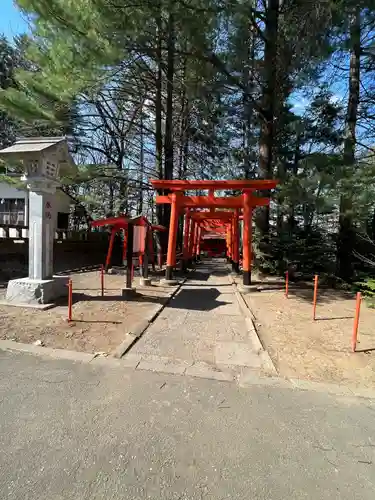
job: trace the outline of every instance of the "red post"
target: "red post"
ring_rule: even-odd
[[[231,262],[233,259],[233,240],[232,235],[233,237],[232,228],[232,223],[229,223],[228,228],[227,226],[228,242],[228,252]]]
[[[140,276],[143,277],[144,275],[144,254],[140,254],[138,259],[139,261]]]
[[[189,244],[189,259],[193,259],[193,248],[194,242],[195,226],[195,222],[191,217],[190,221],[190,225]]]
[[[244,192],[243,197],[243,284],[246,286],[251,285],[251,278],[252,256],[252,215],[251,194],[248,192]]]
[[[201,228],[199,225],[197,233],[197,256],[198,260],[200,259],[200,255],[201,251],[200,252],[201,235]]]
[[[208,197],[211,201],[214,200],[215,196],[215,192],[214,189],[209,189],[209,192]],[[215,211],[215,207],[213,206],[211,207],[210,208],[210,213],[216,212]]]
[[[172,200],[171,209],[169,230],[168,239],[168,246],[167,259],[166,274],[165,276],[166,280],[172,280],[173,276],[173,270],[176,264],[176,245],[178,226],[178,222],[180,203],[179,205],[180,194],[173,192],[171,196]]]
[[[101,295],[103,298],[104,294],[104,267],[105,266],[101,265],[100,275],[101,283]]]
[[[232,227],[230,223],[227,227],[226,233],[227,251],[227,256],[230,261],[232,260]]]
[[[352,353],[356,352],[357,339],[359,322],[360,311],[361,301],[361,294],[359,291],[356,296],[356,308],[354,321],[352,339]]]
[[[186,270],[188,266],[189,254],[189,242],[190,220],[190,214],[188,210],[186,210],[184,222],[184,226],[183,245],[183,265],[185,270]]]
[[[288,298],[289,282],[289,273],[290,272],[286,271],[285,276],[285,294],[286,298]]]
[[[111,234],[107,255],[105,267],[106,271],[110,267],[111,259],[113,248],[116,231],[115,229],[112,229]]]
[[[196,259],[197,255],[198,234],[199,228],[198,221],[194,225],[193,244],[193,259]]]
[[[234,213],[233,220],[233,264],[232,264],[234,272],[239,273],[239,209],[236,209]]]
[[[68,284],[68,322],[71,322],[72,320],[72,292],[73,290],[72,285],[72,281],[73,280],[69,279]]]
[[[313,305],[313,319],[315,322],[316,316],[316,306],[317,300],[318,282],[318,275],[315,275],[314,282],[314,288]]]

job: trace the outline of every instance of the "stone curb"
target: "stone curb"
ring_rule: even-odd
[[[352,396],[354,395],[353,391],[349,388],[341,385],[322,382],[318,382],[310,381],[299,379],[289,379],[293,387],[299,390],[310,390],[315,392],[319,392],[343,396]]]
[[[0,340],[0,349],[13,351],[24,352],[37,355],[48,356],[57,359],[64,359],[73,361],[90,362],[94,359],[95,355],[89,353],[53,348],[38,346],[32,344],[28,344],[7,340]]]
[[[267,377],[259,375],[255,370],[250,369],[246,371],[238,376],[237,381],[239,387],[244,388],[248,388],[254,386],[263,386],[279,388],[286,389],[297,389],[297,387],[292,384],[290,380],[281,378],[276,376]]]
[[[253,321],[256,319],[250,308],[248,306],[242,294],[238,289],[236,283],[232,283],[232,287],[234,288],[236,297],[238,301],[240,307],[243,313],[247,316]]]
[[[264,349],[260,341],[255,328],[251,317],[247,316],[246,318],[245,316],[245,321],[248,331],[249,335],[251,338],[251,342],[254,347],[256,352],[259,355],[262,351],[263,353]]]
[[[258,355],[262,355],[264,362],[265,368],[270,374],[277,375],[277,370],[272,360],[267,351],[262,344],[257,331],[255,323],[255,317],[242,295],[238,289],[237,285],[233,277],[229,274],[228,276],[229,280],[232,285],[239,306],[242,313],[245,317],[245,321],[251,341]]]
[[[127,332],[124,341],[116,347],[112,354],[112,356],[119,359],[127,352],[148,327],[153,320],[153,319],[148,320],[146,319],[138,323],[131,331]],[[153,313],[152,318],[157,317],[158,312],[161,306],[158,306],[157,312]]]
[[[228,372],[220,372],[209,367],[191,365],[187,367],[185,362],[166,362],[166,360],[149,359],[130,353],[121,359],[116,359],[110,356],[106,357],[89,353],[44,347],[7,340],[0,340],[0,351],[22,352],[49,358],[85,363],[108,368],[123,368],[144,371],[152,371],[158,373],[166,373],[222,381],[234,381],[233,374]],[[300,391],[310,391],[333,395],[340,397],[351,397],[375,401],[375,390],[368,388],[348,387],[341,385],[298,379],[286,379],[279,377],[263,377],[259,375],[255,371],[250,369],[247,373],[237,376],[237,383],[240,388],[250,388],[254,386],[261,386]]]
[[[185,374],[193,377],[209,379],[228,382],[234,382],[234,377],[232,373],[226,371],[216,370],[212,367],[206,363],[202,362],[196,362],[186,369]]]
[[[161,373],[166,373],[178,375],[184,375],[187,368],[185,364],[171,361],[168,362],[162,359],[161,360],[145,359],[142,358],[137,366],[137,370],[143,370],[156,372]]]
[[[366,388],[347,387],[339,384],[335,384],[299,379],[289,379],[278,377],[262,377],[255,372],[250,372],[239,376],[238,381],[239,388],[249,388],[255,386],[263,386],[300,391],[306,391],[317,392],[323,394],[328,394],[340,397],[346,397],[375,400],[375,390]]]
[[[276,368],[269,354],[266,350],[264,350],[259,353],[262,361],[262,368],[267,374],[275,376],[279,376]]]
[[[178,375],[186,375],[194,377],[222,381],[226,381],[233,382],[235,378],[231,372],[219,370],[205,362],[188,362],[184,360],[180,360],[152,355],[141,355],[140,360],[136,367],[137,370],[142,370],[151,371],[159,373],[166,373]],[[124,358],[126,361],[127,357]]]
[[[122,343],[117,346],[112,353],[112,357],[119,359],[123,357],[132,347],[137,341],[144,333],[147,329],[156,319],[169,302],[177,293],[185,282],[187,278],[185,278],[176,286],[172,292],[165,297],[161,297],[161,303],[157,305],[152,311],[150,316],[136,324],[134,328],[129,331],[125,334],[125,338]]]
[[[111,354],[111,356],[118,359],[122,358],[125,353],[129,350],[136,341],[138,339],[132,333],[128,332],[126,335],[125,339],[115,348]],[[148,322],[147,325],[148,327]]]

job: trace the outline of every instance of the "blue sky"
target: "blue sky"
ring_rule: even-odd
[[[12,0],[0,0],[0,33],[4,33],[7,38],[12,39],[16,35],[27,31],[27,24],[22,15],[19,11],[14,5]]]

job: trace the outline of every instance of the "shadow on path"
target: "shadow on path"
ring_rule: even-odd
[[[226,305],[228,303],[217,300],[217,299],[221,294],[215,287],[202,289],[198,288],[187,289],[183,289],[176,295],[174,300],[169,303],[168,308],[174,308],[199,311],[211,311],[222,305]]]
[[[77,303],[81,301],[94,302],[113,302],[117,301],[126,302],[151,303],[166,304],[167,296],[162,297],[150,296],[137,293],[133,296],[126,297],[126,298],[121,295],[106,295],[102,297],[101,295],[94,296],[83,293],[75,293],[73,290],[73,304]],[[67,302],[67,298],[64,298],[65,303]]]
[[[194,271],[189,279],[190,279],[193,281],[206,281],[209,279],[210,273],[208,272]]]
[[[334,317],[328,317],[316,318],[315,321],[326,321],[337,320],[354,319],[354,315],[352,316]]]

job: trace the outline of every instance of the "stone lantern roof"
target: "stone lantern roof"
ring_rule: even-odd
[[[67,141],[66,137],[28,137],[24,138],[18,138],[12,146],[0,150],[0,156],[8,159],[12,161],[21,161],[24,165],[24,174],[28,177],[36,177],[40,176],[52,179],[75,173],[76,169],[73,159],[69,153]]]

